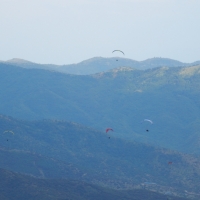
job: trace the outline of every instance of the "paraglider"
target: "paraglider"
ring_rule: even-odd
[[[107,134],[109,131],[115,131],[111,128],[107,128],[106,131]],[[110,139],[110,135],[108,138]]]
[[[119,50],[115,50],[111,53],[118,52],[119,52],[123,54],[124,55],[125,55],[123,51]],[[115,60],[118,61],[118,59]]]
[[[170,161],[169,160],[168,165],[171,165],[172,163],[172,161]]]
[[[153,122],[153,121],[149,119],[145,119],[142,121],[149,124],[146,126],[146,132],[149,132],[149,127],[148,129],[150,123],[152,126]]]
[[[14,132],[10,130],[7,130],[3,132],[3,134],[8,134],[8,133],[11,133],[12,135],[14,135]],[[8,143],[8,137],[7,137],[7,139],[6,139]],[[11,137],[9,136],[9,137]],[[7,135],[8,136],[8,135]]]

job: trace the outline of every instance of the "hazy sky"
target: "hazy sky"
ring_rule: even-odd
[[[76,63],[96,56],[107,57],[113,57],[112,51],[119,48],[125,52],[125,57],[139,61],[154,57],[172,58],[184,62],[192,62],[200,59],[200,0],[0,0],[0,60],[6,60],[14,58],[20,58],[39,63],[67,64]]]

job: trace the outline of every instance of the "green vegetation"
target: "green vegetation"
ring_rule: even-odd
[[[200,101],[200,66],[180,67],[171,68],[167,67],[154,68],[143,71],[125,67],[115,69],[105,73],[101,73],[89,76],[78,76],[37,69],[25,69],[0,63],[0,114],[0,133],[0,154],[1,160],[0,167],[6,169],[43,178],[68,178],[120,189],[144,188],[164,193],[169,191],[176,195],[186,194],[185,190],[198,193],[200,186],[200,165],[199,160],[194,156],[200,154]],[[142,121],[146,118],[151,119],[154,123],[148,127],[148,133],[146,125]],[[107,127],[113,128],[115,132],[104,133]],[[195,154],[193,156],[182,153]],[[15,119],[3,115],[15,117]],[[168,161],[174,163],[169,165]],[[154,183],[149,185],[145,183]]]
[[[147,145],[135,142],[130,142],[120,139],[114,137],[114,133],[109,133],[110,139],[108,138],[108,134],[96,131],[92,129],[84,127],[80,125],[63,121],[48,120],[36,121],[21,121],[6,117],[1,116],[0,121],[0,144],[1,148],[0,153],[0,157],[3,162],[0,163],[0,167],[6,169],[21,173],[27,174],[42,178],[61,178],[74,179],[102,185],[108,187],[124,189],[139,188],[143,188],[146,182],[151,182],[156,183],[152,189],[159,192],[165,192],[172,189],[173,194],[183,194],[185,190],[191,191],[197,193],[199,192],[200,182],[199,183],[200,173],[200,163],[198,159],[189,155],[182,154],[164,149],[160,149]],[[2,131],[11,129],[15,134],[7,141]],[[169,161],[174,163],[169,165]]]
[[[31,177],[15,173],[5,170],[0,169],[0,176],[1,180],[0,185],[0,196],[1,200],[17,200],[15,199],[25,200],[29,199],[30,200],[71,200],[69,199],[78,200],[101,200],[105,199],[114,200],[139,200],[143,199],[150,200],[158,199],[161,200],[165,200],[168,198],[171,200],[187,200],[184,198],[175,197],[171,196],[168,196],[145,190],[118,190],[108,189],[83,182],[77,181],[68,180],[44,179],[38,179]]]
[[[68,75],[59,73],[33,69],[29,70],[12,66],[1,64],[0,69],[0,89],[1,93],[0,100],[0,113],[22,119],[54,119],[72,121],[103,131],[108,127],[112,127],[115,131],[115,135],[120,137],[155,145],[187,153],[200,154],[200,125],[199,121],[200,117],[200,95],[199,91],[200,87],[200,75],[198,66],[170,68],[165,67],[161,68],[156,68],[143,71],[124,68],[116,69],[106,73],[102,73],[90,76],[82,76]],[[145,128],[140,122],[145,118],[151,118],[154,122],[148,135]]]

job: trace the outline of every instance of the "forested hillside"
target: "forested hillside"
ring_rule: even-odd
[[[6,170],[0,169],[0,176],[1,180],[0,185],[0,196],[1,200],[14,200],[18,199],[23,200],[58,200],[64,199],[83,200],[101,200],[105,199],[114,200],[142,200],[140,199],[153,200],[155,199],[164,200],[168,199],[173,200],[186,200],[186,198],[175,197],[170,195],[165,195],[150,191],[146,190],[115,190],[94,185],[79,181],[70,180],[42,179],[38,179],[20,174],[14,173]]]
[[[144,188],[163,193],[170,192],[174,195],[186,195],[185,190],[192,192],[196,194],[199,192],[200,164],[199,159],[192,156],[168,150],[163,148],[161,149],[135,142],[132,142],[116,138],[114,134],[101,132],[73,123],[62,121],[49,120],[35,121],[26,121],[16,120],[9,117],[1,116],[0,121],[0,156],[1,158],[0,167],[9,170],[41,178],[68,179],[72,179],[101,185],[112,188],[123,189]]]
[[[119,68],[106,73],[101,73],[89,76],[84,76],[68,75],[60,73],[36,69],[25,69],[7,65],[1,63],[0,70],[0,90],[1,94],[0,99],[0,113],[22,119],[56,119],[76,122],[99,130],[104,132],[106,127],[113,127],[115,135],[125,138],[189,153],[200,154],[200,137],[199,133],[200,125],[200,95],[199,91],[200,87],[200,66],[170,68],[166,67],[150,69],[145,71],[126,68]],[[153,125],[146,125],[143,120],[147,118],[153,121]],[[149,128],[149,132],[145,131]]]

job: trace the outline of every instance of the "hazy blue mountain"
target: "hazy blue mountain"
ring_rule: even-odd
[[[101,73],[90,76],[78,76],[43,70],[35,69],[25,69],[9,65],[0,64],[0,113],[22,119],[56,119],[72,121],[104,131],[106,127],[112,127],[117,135],[121,137],[152,144],[184,152],[198,154],[200,153],[200,148],[199,141],[200,137],[199,133],[200,125],[200,95],[199,91],[200,87],[200,66],[182,67],[176,67],[172,68],[166,67],[155,68],[147,70],[139,70],[128,68],[121,68],[112,70],[106,73]],[[145,124],[143,120],[147,118],[153,120],[154,124],[150,126]],[[149,128],[149,132],[145,131]]]
[[[60,67],[59,70],[60,72],[71,73],[69,74],[86,75],[93,74],[110,70],[116,68],[125,66],[128,67],[136,68],[140,68],[140,62],[129,59],[115,57],[111,58],[109,58],[95,57],[81,62],[76,64],[66,65]]]
[[[200,64],[200,60],[193,63],[182,63],[182,62],[171,59],[165,58],[153,58],[142,61],[137,61],[125,58],[117,57],[107,58],[99,57],[95,57],[90,59],[89,59],[76,64],[63,65],[43,64],[39,64],[28,61],[21,59],[12,59],[5,62],[4,63],[15,65],[21,67],[30,69],[32,68],[41,69],[52,70],[64,73],[80,75],[86,75],[98,73],[107,71],[116,68],[123,67],[127,67],[134,68],[142,70],[147,69],[158,67],[164,67],[162,66],[168,67],[187,66],[196,65]]]
[[[150,200],[156,200],[154,199],[164,200],[168,199],[173,200],[187,200],[184,198],[163,195],[158,193],[145,190],[114,190],[83,182],[71,180],[41,179],[37,179],[33,177],[27,176],[9,171],[0,169],[0,200],[17,200],[15,199],[25,200],[29,199],[30,200],[63,200],[63,199],[67,200],[71,199],[76,200],[101,200],[105,199],[114,200],[139,200],[143,199]]]
[[[140,62],[142,66],[143,69],[145,69],[157,67],[177,67],[191,65],[194,63],[185,63],[175,60],[167,58],[161,58],[155,57],[153,58],[147,59],[143,61]],[[200,63],[199,61],[198,64]]]
[[[28,69],[38,69],[53,70],[58,68],[58,65],[48,64],[41,64],[32,62],[22,59],[17,58],[13,58],[13,59],[2,62],[4,61],[1,61],[1,63],[2,63],[16,66]]]
[[[93,129],[82,126],[78,124],[55,120],[27,121],[16,120],[9,117],[1,116],[0,119],[0,161],[0,168],[1,168],[42,178],[67,179],[74,179],[102,185],[109,187],[122,189],[143,188],[160,192],[165,193],[169,191],[175,195],[186,195],[185,191],[198,193],[200,185],[199,179],[200,177],[200,163],[199,159],[189,155],[163,149],[161,149],[135,142],[132,142],[116,138],[112,133],[107,134]],[[12,130],[14,134],[7,132],[3,132],[6,130]]]

